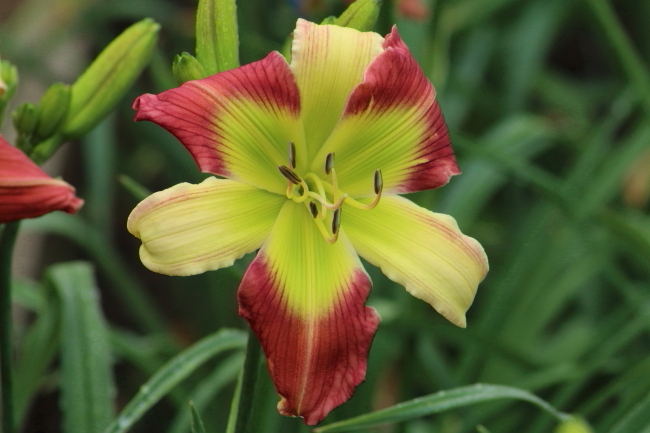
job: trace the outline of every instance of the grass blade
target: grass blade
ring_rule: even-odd
[[[471,386],[458,388],[448,391],[443,391],[396,405],[385,409],[366,414],[318,428],[313,431],[320,433],[325,432],[338,432],[362,429],[382,424],[393,423],[421,417],[482,402],[504,399],[515,399],[527,401],[536,405],[549,413],[559,420],[564,420],[568,416],[558,411],[547,403],[531,393],[517,388],[495,385],[476,384]]]
[[[99,304],[98,293],[93,274],[94,270],[90,264],[83,262],[72,262],[52,266],[48,273],[48,278],[59,297],[61,305],[61,322],[60,327],[61,349],[61,404],[63,415],[63,431],[67,433],[90,433],[101,432],[109,423],[113,415],[112,410],[115,391],[112,376],[112,362],[107,327]]]
[[[246,334],[240,331],[227,329],[219,331],[204,338],[169,361],[141,387],[139,391],[106,430],[105,433],[118,433],[125,432],[135,424],[149,408],[155,404],[180,382],[188,376],[207,360],[220,353],[227,350],[244,348],[246,340]]]

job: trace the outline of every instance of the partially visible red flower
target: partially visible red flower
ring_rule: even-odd
[[[21,151],[10,144],[0,135],[0,224],[27,218],[34,218],[56,210],[61,210],[71,214],[75,214],[83,204],[83,200],[76,197],[74,187],[63,181],[51,177],[35,164]]]
[[[413,21],[422,22],[427,20],[429,16],[430,12],[429,8],[427,4],[421,0],[400,0],[397,5],[397,9],[399,14],[405,18],[413,20]]]

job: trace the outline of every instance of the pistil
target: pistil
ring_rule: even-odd
[[[352,198],[339,189],[334,162],[334,153],[330,153],[325,157],[324,174],[330,177],[331,183],[324,180],[316,174],[310,172],[301,177],[295,172],[296,164],[296,151],[294,143],[290,140],[288,148],[288,154],[289,166],[282,165],[278,166],[279,171],[288,180],[286,197],[297,203],[305,203],[307,209],[314,219],[316,225],[326,241],[332,244],[337,241],[340,229],[341,219],[341,208],[344,203],[359,209],[368,210],[373,209],[379,203],[383,188],[383,180],[381,170],[377,169],[374,174],[373,183],[375,198],[371,203],[362,203]],[[330,230],[326,228],[324,221],[328,215],[328,211],[333,211]]]

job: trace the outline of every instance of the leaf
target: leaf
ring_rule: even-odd
[[[110,423],[115,392],[112,376],[112,365],[107,327],[99,304],[98,293],[91,264],[84,262],[72,262],[53,266],[48,270],[47,278],[59,297],[61,314],[60,325],[61,353],[61,406],[63,414],[63,430],[67,433],[91,433],[100,432]]]
[[[621,419],[612,429],[609,433],[630,433],[647,432],[650,428],[650,392],[635,406],[626,414]]]
[[[191,429],[192,433],[206,433],[205,427],[192,401],[189,402],[191,417]]]
[[[118,433],[125,432],[135,424],[144,414],[149,409],[168,393],[173,388],[192,373],[201,365],[209,359],[222,352],[227,350],[243,348],[246,342],[246,334],[237,330],[224,329],[208,336],[199,341],[170,360],[140,388],[140,390],[105,431],[105,433]]]
[[[511,387],[496,385],[477,384],[470,386],[457,388],[447,391],[443,391],[396,405],[388,408],[334,423],[314,430],[316,432],[338,432],[362,429],[382,424],[393,423],[412,419],[478,403],[503,399],[515,399],[527,401],[536,405],[560,420],[566,419],[567,415],[559,412],[544,401],[527,391]]]

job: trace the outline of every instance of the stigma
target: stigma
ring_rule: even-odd
[[[327,242],[333,245],[337,240],[339,235],[342,215],[342,208],[343,204],[364,210],[370,210],[377,206],[380,200],[383,188],[383,180],[381,170],[376,168],[372,178],[375,196],[372,202],[364,203],[357,201],[339,188],[335,167],[335,156],[333,152],[326,155],[322,173],[309,172],[301,176],[296,172],[296,149],[294,143],[289,141],[288,164],[278,166],[279,171],[287,181],[286,197],[297,203],[303,203],[313,219],[317,227]]]

